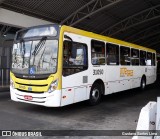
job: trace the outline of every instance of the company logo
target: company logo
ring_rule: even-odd
[[[23,78],[35,78],[35,76],[33,76],[23,75]]]
[[[11,136],[11,131],[2,131],[2,136]]]
[[[126,77],[133,76],[133,70],[129,70],[126,68],[120,68],[120,77],[124,77],[128,76]]]

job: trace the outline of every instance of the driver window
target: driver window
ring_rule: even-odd
[[[86,44],[78,43],[79,42],[64,41],[63,50],[63,75],[66,76],[80,72],[87,69],[88,67],[88,61],[87,52],[87,48]]]

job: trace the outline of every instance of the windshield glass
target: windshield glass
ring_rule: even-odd
[[[51,40],[41,39],[41,40],[21,42],[17,43],[13,45],[12,58],[12,70],[14,73],[25,74],[44,74],[55,73],[57,69],[57,60],[58,44],[58,40]]]

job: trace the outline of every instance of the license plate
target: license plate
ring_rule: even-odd
[[[34,98],[31,96],[25,95],[24,98],[25,100],[30,101]]]

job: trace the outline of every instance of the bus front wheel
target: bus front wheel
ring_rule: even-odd
[[[141,89],[141,90],[145,90],[146,86],[146,79],[143,77],[142,76],[141,83],[141,87],[140,85]]]
[[[101,87],[98,83],[94,83],[96,84],[93,84],[90,92],[90,97],[88,103],[89,101],[89,105],[93,106],[98,104],[99,103],[101,99],[102,91]]]

